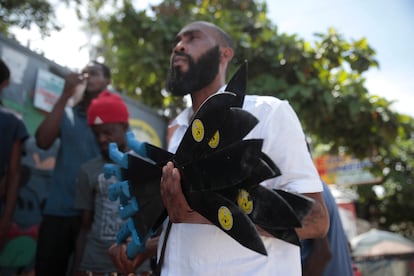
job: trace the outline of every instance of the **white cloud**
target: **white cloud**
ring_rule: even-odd
[[[413,106],[414,100],[414,83],[411,76],[414,76],[414,72],[395,72],[397,73],[388,72],[372,71],[367,75],[366,80],[366,86],[370,94],[375,95],[382,96],[388,100],[393,102],[392,106],[394,110],[400,113],[407,114],[414,117],[414,110]]]
[[[30,49],[61,65],[75,70],[79,70],[89,62],[89,54],[87,50],[84,46],[87,42],[86,35],[80,29],[80,24],[73,10],[65,8],[65,5],[59,5],[57,12],[57,17],[64,26],[61,31],[53,31],[49,37],[42,38],[37,28],[32,26],[32,30],[23,30],[19,28],[12,28],[12,32],[21,44],[30,47]]]

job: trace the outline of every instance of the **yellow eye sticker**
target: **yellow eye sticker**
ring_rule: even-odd
[[[252,212],[253,208],[253,201],[249,199],[249,194],[246,190],[242,189],[240,189],[239,192],[237,199],[238,206],[243,210],[245,214],[249,214]]]
[[[231,211],[225,206],[221,206],[218,211],[218,219],[221,226],[224,230],[229,230],[232,228],[233,224],[233,219]]]
[[[204,136],[204,127],[202,121],[198,119],[195,119],[192,124],[192,133],[193,137],[196,142],[200,142],[203,140]]]
[[[220,138],[218,129],[210,140],[208,144],[210,147],[211,148],[213,149],[217,147],[219,143]]]

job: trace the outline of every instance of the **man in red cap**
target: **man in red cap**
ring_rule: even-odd
[[[81,229],[76,245],[74,275],[115,275],[117,270],[111,261],[108,254],[108,249],[116,240],[116,235],[123,223],[118,214],[118,210],[119,202],[110,200],[108,196],[108,187],[112,184],[118,181],[114,175],[107,180],[103,174],[103,168],[104,164],[112,162],[109,157],[109,143],[116,143],[120,151],[124,152],[128,149],[125,135],[129,128],[128,120],[129,116],[128,108],[119,95],[104,90],[96,99],[92,100],[87,112],[87,121],[93,132],[101,151],[101,155],[88,161],[81,166],[77,181],[75,203],[75,208],[81,210],[81,216],[82,220]]]
[[[119,95],[108,91],[103,91],[97,98],[92,101],[87,113],[87,121],[93,132],[100,148],[102,156],[105,160],[105,162],[110,162],[108,151],[109,143],[113,142],[117,143],[120,150],[125,151],[127,146],[126,145],[125,133],[126,133],[129,127],[128,118],[129,120],[129,115],[127,107]]]

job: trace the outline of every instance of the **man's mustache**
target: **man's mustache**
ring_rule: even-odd
[[[176,57],[185,57],[187,59],[189,59],[187,60],[191,62],[193,61],[191,56],[190,55],[183,52],[178,52],[174,54],[172,58],[172,62]]]

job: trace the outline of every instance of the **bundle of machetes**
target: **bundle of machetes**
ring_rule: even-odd
[[[160,192],[160,180],[162,173],[162,167],[170,160],[180,170],[183,192],[191,208],[198,212],[242,245],[263,255],[268,255],[257,230],[257,225],[275,237],[297,245],[301,244],[294,229],[301,226],[301,221],[311,208],[313,201],[305,196],[281,190],[263,187],[260,182],[281,175],[280,171],[268,156],[261,151],[263,139],[243,139],[259,121],[250,113],[242,109],[246,89],[247,63],[243,63],[229,82],[224,92],[216,94],[208,98],[194,115],[186,132],[174,154],[150,144],[136,140],[132,131],[127,133],[127,142],[132,152],[121,153],[115,143],[110,144],[110,157],[116,164],[105,164],[104,169],[105,178],[116,174],[119,182],[109,186],[109,196],[111,200],[120,200],[119,215],[127,221],[117,234],[117,242],[122,243],[131,238],[127,248],[127,256],[132,259],[138,252],[144,252],[147,239],[156,233],[168,215],[162,203]]]

